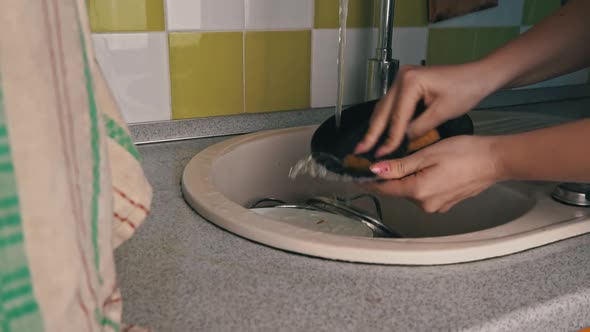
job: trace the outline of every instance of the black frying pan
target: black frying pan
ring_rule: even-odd
[[[314,160],[325,167],[330,171],[338,174],[364,178],[376,176],[371,171],[344,167],[344,158],[353,153],[356,146],[362,139],[369,128],[369,122],[374,110],[377,100],[356,105],[342,111],[340,128],[336,128],[335,115],[329,118],[321,124],[312,137],[311,144],[312,156]],[[441,139],[459,135],[473,135],[473,123],[467,114],[454,119],[450,120],[436,128]],[[366,159],[373,163],[380,160],[395,159],[408,155],[408,140],[405,136],[400,147],[393,152],[380,158],[375,158],[376,150],[384,143],[387,138],[389,127],[380,138],[378,142],[372,150],[358,156]],[[425,109],[424,103],[420,102],[417,106],[414,118],[420,115]]]

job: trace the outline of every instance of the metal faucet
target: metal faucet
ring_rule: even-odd
[[[392,58],[392,43],[394,20],[395,0],[381,0],[381,13],[379,26],[378,45],[375,57],[368,60],[368,73],[367,77],[365,99],[368,101],[378,99],[384,96],[394,80],[398,71],[399,65],[399,61]]]

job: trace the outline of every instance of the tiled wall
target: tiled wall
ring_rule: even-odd
[[[338,0],[89,0],[89,12],[98,59],[128,122],[139,122],[285,110],[334,106],[336,94],[336,70],[338,11]],[[426,22],[426,0],[396,0],[394,55],[403,64],[439,64],[458,63],[476,59],[516,36],[559,7],[560,0],[499,0],[499,7],[430,25]],[[366,61],[375,51],[374,5],[380,0],[350,0],[349,26],[345,65],[346,84],[345,103],[354,103],[362,100],[366,71]],[[586,83],[588,76],[587,69],[534,86],[574,84]]]

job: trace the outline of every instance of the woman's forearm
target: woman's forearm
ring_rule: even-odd
[[[583,68],[590,64],[590,0],[570,0],[570,2],[552,15],[546,18],[527,32],[477,62],[480,68],[486,68],[486,76],[490,81],[490,90],[523,86],[545,80]]]
[[[500,180],[516,179],[521,180],[565,181],[574,182],[590,182],[590,119],[553,127],[515,135],[493,137],[495,153],[498,157],[498,173]]]

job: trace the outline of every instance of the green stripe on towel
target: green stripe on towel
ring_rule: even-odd
[[[0,331],[6,332],[19,331],[27,331],[34,332],[43,330],[43,324],[37,301],[35,300],[30,272],[24,244],[24,238],[20,213],[16,177],[14,173],[14,166],[10,154],[10,144],[1,144],[0,153],[4,155],[3,161],[0,165],[0,181],[2,188],[0,195],[0,229],[5,230],[9,227],[10,235],[0,236]],[[9,142],[5,112],[1,78],[0,76],[0,141]]]
[[[98,223],[100,184],[100,152],[99,129],[99,121],[96,100],[94,94],[93,82],[86,51],[86,42],[82,30],[80,30],[80,36],[82,52],[84,63],[84,70],[88,102],[89,114],[91,122],[91,146],[93,163],[92,170],[93,175],[92,188],[91,217],[92,239],[92,243],[94,251],[94,262],[99,281],[102,285],[102,277],[100,274],[100,254],[98,244]]]
[[[105,114],[103,114],[103,117],[107,131],[108,136],[116,142],[122,147],[127,150],[128,153],[132,155],[135,159],[140,160],[140,155],[136,147],[131,138],[123,128],[115,121],[111,118]]]

